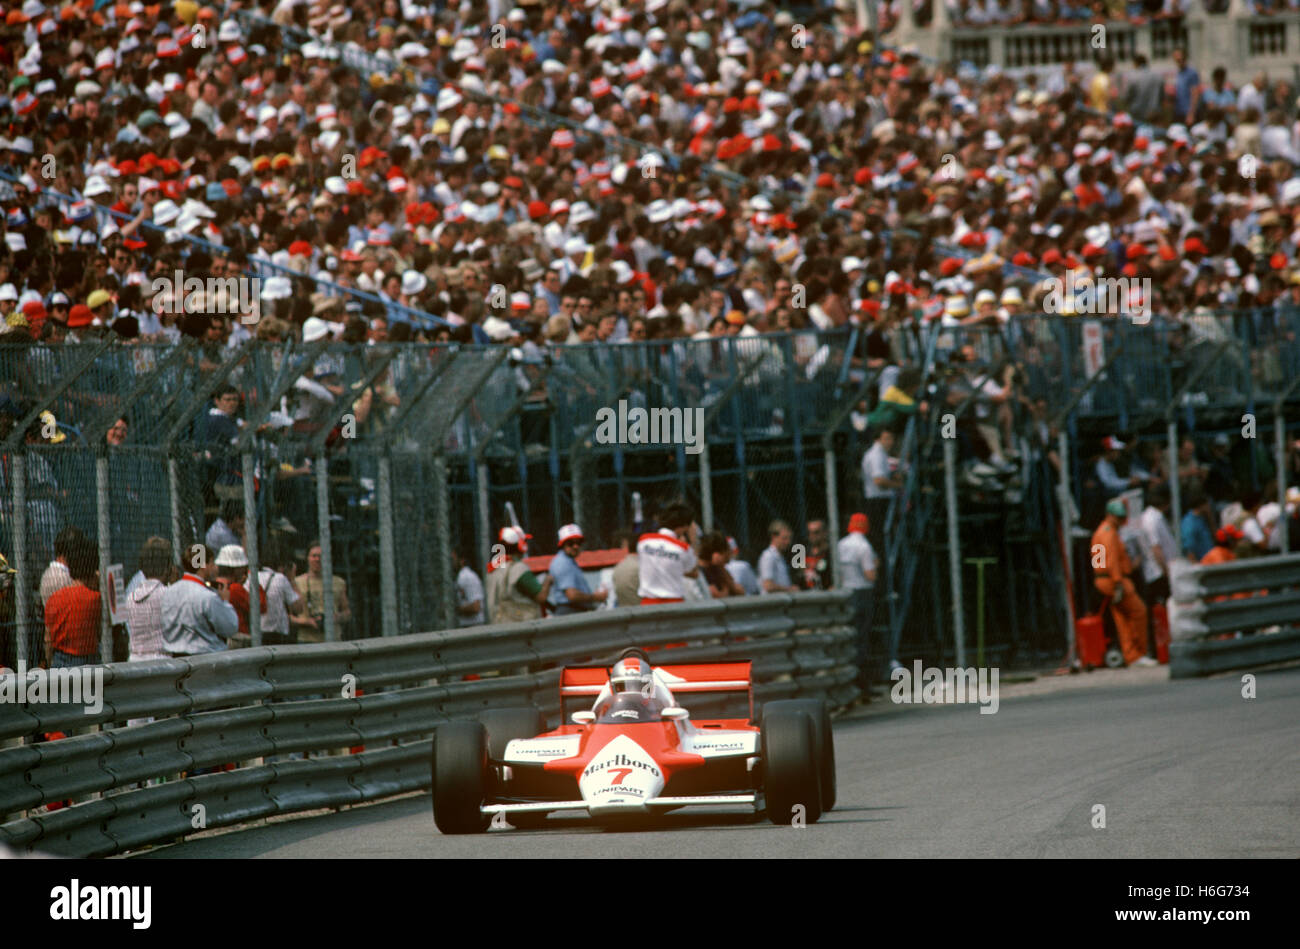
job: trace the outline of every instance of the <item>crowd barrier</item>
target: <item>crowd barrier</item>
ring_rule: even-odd
[[[1172,573],[1170,671],[1171,679],[1188,678],[1300,659],[1300,554],[1281,557],[1258,558],[1205,566],[1177,562]]]
[[[634,609],[371,641],[244,649],[182,660],[164,660],[103,666],[102,710],[88,715],[86,704],[0,702],[0,820],[0,842],[18,850],[76,857],[103,856],[274,815],[370,801],[430,787],[430,735],[439,723],[494,708],[536,704],[553,727],[559,722],[558,667],[576,661],[612,661],[622,648],[688,643],[670,653],[674,662],[752,660],[757,703],[791,697],[825,698],[838,707],[856,698],[855,633],[847,592],[778,595]],[[21,736],[97,726],[100,730],[44,743],[14,744]],[[721,714],[726,697],[702,697],[689,703],[695,715]],[[294,754],[325,753],[324,757],[280,758]],[[128,725],[127,720],[148,716],[151,723]],[[60,801],[70,804],[56,811],[42,808]]]

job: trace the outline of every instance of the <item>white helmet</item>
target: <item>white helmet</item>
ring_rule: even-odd
[[[653,679],[650,667],[643,659],[630,655],[618,661],[611,670],[610,681],[611,689],[616,695],[638,691],[648,695],[651,691]]]

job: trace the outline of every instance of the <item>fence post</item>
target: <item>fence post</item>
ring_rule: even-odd
[[[18,574],[16,590],[16,628],[17,644],[16,661],[26,667],[28,660],[29,627],[31,622],[31,593],[32,587],[28,566],[25,468],[25,450],[18,448],[13,453],[12,467],[14,490],[14,551]]]
[[[1060,507],[1066,577],[1064,588],[1067,623],[1066,635],[1067,643],[1067,665],[1072,667],[1075,660],[1075,639],[1073,633],[1075,614],[1073,598],[1074,568],[1072,494],[1070,479],[1070,464],[1069,441],[1066,429],[1062,427],[1058,432],[1058,453],[1060,464],[1060,480],[1058,488],[1058,503]]]
[[[173,448],[167,447],[167,468],[171,515],[173,555],[178,563],[183,559],[183,551],[181,535],[181,520],[179,490],[179,480],[176,461],[172,455]]]
[[[955,439],[944,438],[944,467],[950,580],[952,591],[954,615],[954,636],[957,667],[965,667],[964,623],[960,539],[957,506],[956,473],[956,448]]]
[[[391,458],[386,448],[379,459],[377,493],[379,525],[381,587],[382,635],[388,637],[397,635],[397,603],[395,554],[393,528],[393,505],[391,480]]]
[[[1171,528],[1176,547],[1173,557],[1181,556],[1182,549],[1181,524],[1182,513],[1181,502],[1181,487],[1178,469],[1177,423],[1172,417],[1167,420],[1167,442],[1168,462],[1170,467],[1169,482],[1171,497]]]
[[[711,468],[710,451],[707,438],[704,438],[702,448],[699,457],[699,473],[702,523],[705,531],[712,531],[714,527],[714,512],[711,482]]]
[[[258,526],[256,509],[255,486],[255,467],[252,452],[247,449],[242,455],[243,481],[243,499],[245,520],[246,552],[249,563],[249,572],[247,588],[249,599],[249,627],[252,647],[260,647],[263,640],[259,599],[259,577],[258,572],[260,568]]]
[[[1274,400],[1275,440],[1278,498],[1281,509],[1280,520],[1277,529],[1282,531],[1282,554],[1288,554],[1290,550],[1286,495],[1288,487],[1287,477],[1286,437],[1285,403],[1294,391],[1300,387],[1300,376],[1296,376]]]
[[[491,556],[492,534],[490,507],[489,482],[485,459],[480,459],[476,466],[476,501],[478,513],[479,529],[478,544],[480,561],[485,572]],[[440,502],[435,494],[435,510]]]
[[[837,469],[835,455],[832,449],[828,447],[823,452],[826,489],[827,527],[832,565],[832,587],[839,588],[842,578],[841,567],[838,554],[838,542],[840,535],[838,500]]]
[[[328,464],[323,450],[315,459],[318,517],[318,530],[322,561],[322,606],[325,624],[325,642],[337,642],[339,638],[334,607],[332,553],[330,531],[330,519],[328,473]]]
[[[570,473],[572,488],[572,511],[574,523],[583,524],[582,498],[584,489],[583,466],[580,461],[580,457],[583,445],[581,441],[576,441],[570,454]],[[558,510],[555,516],[560,517]]]
[[[436,454],[433,459],[433,495],[434,507],[433,518],[436,528],[434,532],[434,575],[436,579],[436,589],[442,594],[438,612],[442,629],[456,629],[455,614],[455,584],[451,569],[451,557],[449,529],[449,512],[447,467],[445,457],[441,454]]]
[[[101,594],[100,629],[100,664],[107,664],[113,660],[113,641],[107,591],[108,573],[111,557],[111,523],[109,507],[109,468],[106,446],[99,446],[96,450],[95,466],[96,480],[96,505],[98,544],[98,570]]]

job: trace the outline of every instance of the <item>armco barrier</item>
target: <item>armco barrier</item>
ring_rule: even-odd
[[[244,649],[210,656],[104,666],[103,710],[93,715],[76,705],[0,703],[0,820],[0,845],[63,856],[104,856],[183,837],[199,829],[229,826],[278,814],[354,804],[430,787],[430,735],[439,723],[497,707],[536,704],[554,726],[559,723],[558,668],[567,662],[610,661],[624,647],[687,643],[664,656],[678,662],[752,659],[757,702],[799,696],[823,697],[840,706],[856,698],[855,637],[846,593],[820,592],[730,599],[632,609],[367,641]],[[732,695],[700,695],[689,702],[694,714],[742,713]],[[25,737],[54,730],[87,732],[52,741],[22,744]],[[48,812],[43,806],[67,800],[72,805]],[[149,717],[155,721],[128,726],[127,719]],[[290,760],[295,752],[327,755]]]
[[[1300,659],[1300,555],[1281,557],[1264,557],[1208,566],[1176,563],[1172,573],[1170,670],[1171,678],[1185,678]]]

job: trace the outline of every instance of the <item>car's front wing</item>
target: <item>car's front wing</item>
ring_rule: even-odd
[[[745,805],[758,806],[760,796],[753,792],[739,794],[687,796],[662,796],[648,799],[636,807],[624,804],[612,805],[595,805],[585,801],[558,801],[484,805],[479,809],[482,815],[521,813],[546,813],[560,811],[590,811],[593,815],[626,812],[643,812],[651,808],[671,808],[702,805],[726,806]]]

